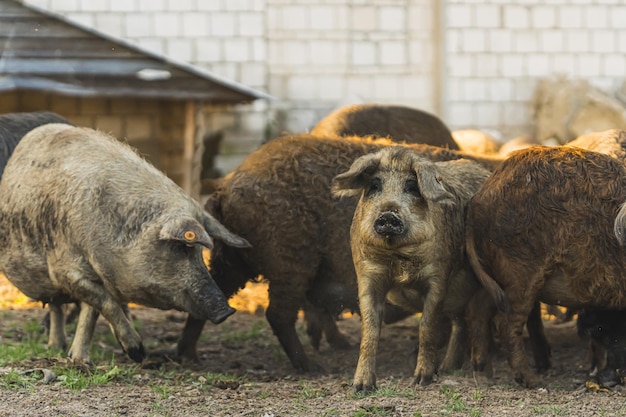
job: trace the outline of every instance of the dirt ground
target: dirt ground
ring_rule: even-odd
[[[201,364],[178,364],[162,354],[149,357],[141,367],[132,364],[111,339],[107,324],[100,318],[94,342],[98,347],[115,352],[114,361],[120,368],[133,370],[130,375],[78,390],[68,388],[58,379],[44,383],[43,372],[34,387],[22,388],[0,385],[0,416],[251,416],[262,417],[295,416],[524,416],[626,416],[626,395],[620,386],[606,393],[587,390],[586,344],[577,337],[574,323],[556,324],[549,319],[545,323],[553,354],[553,368],[543,376],[544,388],[530,390],[519,387],[512,378],[504,356],[500,352],[496,358],[494,379],[490,384],[478,383],[467,370],[439,377],[438,381],[427,387],[414,387],[410,384],[414,363],[417,317],[412,317],[383,328],[377,364],[379,390],[367,396],[354,396],[351,381],[358,357],[359,316],[343,317],[338,325],[355,347],[345,351],[334,351],[323,341],[319,352],[314,351],[308,342],[302,319],[298,321],[298,330],[309,355],[325,368],[325,373],[318,375],[300,375],[294,372],[263,315],[262,307],[254,299],[232,300],[240,308],[247,308],[257,313],[240,311],[218,326],[207,324],[200,343]],[[182,328],[185,314],[134,307],[131,311],[147,349],[153,352],[172,349]],[[19,329],[42,318],[46,310],[28,304],[8,305],[6,289],[3,295],[0,281],[0,297],[6,302],[0,305],[0,344],[19,344]],[[13,369],[22,373],[68,365],[63,357],[44,355],[0,367],[0,377]],[[108,365],[96,362],[95,367]]]

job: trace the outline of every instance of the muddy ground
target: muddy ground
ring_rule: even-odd
[[[302,318],[297,325],[309,355],[325,368],[325,373],[318,375],[300,375],[294,372],[267,324],[260,305],[256,313],[240,311],[218,326],[207,324],[200,344],[201,364],[178,364],[165,355],[150,356],[140,368],[126,358],[115,343],[105,322],[100,318],[94,342],[96,348],[111,353],[111,357],[95,363],[92,370],[84,369],[87,374],[96,369],[118,365],[110,380],[80,389],[68,387],[67,380],[60,377],[45,384],[43,369],[56,370],[73,365],[61,356],[43,354],[0,367],[0,378],[12,371],[31,376],[36,382],[31,386],[23,387],[6,382],[0,383],[0,416],[254,416],[258,417],[285,416],[539,416],[626,416],[626,395],[620,387],[611,391],[592,392],[587,389],[586,344],[576,336],[575,323],[557,324],[550,320],[545,322],[553,354],[553,368],[543,376],[544,388],[530,390],[519,387],[512,378],[504,356],[500,352],[496,359],[494,380],[488,384],[476,382],[468,370],[442,376],[428,388],[410,386],[416,340],[416,316],[383,328],[377,362],[379,391],[367,396],[356,396],[352,393],[351,380],[358,356],[359,316],[343,317],[338,324],[354,346],[352,350],[334,351],[323,341],[318,353],[309,346]],[[151,352],[172,349],[182,328],[185,314],[134,307],[131,312],[147,347]],[[42,318],[45,311],[40,308],[8,305],[0,303],[0,343],[18,345],[25,332]],[[254,302],[244,301],[239,303],[254,311]]]

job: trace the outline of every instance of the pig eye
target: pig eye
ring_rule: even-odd
[[[405,182],[404,191],[406,193],[412,194],[413,195],[417,197],[421,197],[421,195],[419,187],[417,181],[413,179],[410,179]]]
[[[373,178],[370,183],[368,188],[366,192],[366,196],[369,196],[373,194],[381,191],[382,187],[382,183],[380,179],[378,178]]]

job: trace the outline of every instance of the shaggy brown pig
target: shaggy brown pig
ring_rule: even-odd
[[[88,345],[98,312],[106,318],[124,350],[134,361],[141,361],[145,355],[141,340],[124,311],[123,304],[133,302],[155,308],[182,310],[197,318],[220,322],[234,312],[212,279],[202,259],[202,247],[212,248],[214,237],[229,245],[248,247],[248,242],[230,233],[179,187],[130,148],[112,137],[98,131],[59,124],[50,124],[31,130],[17,145],[0,182],[0,270],[14,285],[31,298],[56,306],[74,299],[82,302],[76,335],[70,349],[70,357],[88,361]]]
[[[383,306],[388,292],[400,292],[405,300],[417,307],[423,298],[423,312],[419,328],[419,350],[414,382],[424,385],[432,381],[437,365],[438,336],[443,316],[448,316],[453,324],[442,368],[449,369],[461,366],[466,349],[465,307],[479,285],[465,259],[464,240],[464,219],[466,204],[491,172],[475,161],[463,160],[433,162],[405,147],[389,147],[375,153],[362,156],[353,163],[349,170],[335,177],[332,183],[332,193],[337,197],[360,196],[355,210],[350,232],[352,255],[356,271],[361,319],[361,344],[358,364],[354,378],[354,391],[369,391],[376,386],[375,362],[383,314]]]
[[[458,150],[459,148],[447,126],[437,117],[424,111],[406,106],[375,104],[351,104],[337,109],[326,116],[311,130],[311,134],[322,137],[329,136],[368,136],[382,138],[389,138],[397,142],[416,143],[428,144]]]
[[[305,371],[317,368],[307,356],[296,332],[295,326],[298,310],[311,305],[327,313],[325,321],[329,326],[334,325],[335,315],[344,310],[358,310],[357,283],[350,248],[350,226],[357,198],[333,199],[330,189],[331,180],[338,174],[347,170],[357,158],[388,146],[403,146],[384,139],[349,137],[339,140],[335,137],[326,138],[303,134],[277,138],[267,143],[247,157],[241,165],[225,177],[217,191],[210,195],[205,206],[226,228],[250,241],[254,248],[244,250],[232,248],[217,242],[211,256],[211,274],[227,296],[234,294],[250,280],[260,275],[269,281],[269,305],[266,312],[266,317],[292,364],[298,370]],[[178,353],[185,357],[195,357],[196,344],[204,322],[190,318],[178,344]],[[452,160],[470,156],[461,152],[422,144],[407,145],[422,157],[437,161]],[[499,164],[500,160],[472,156],[491,169]]]
[[[595,132],[580,136],[573,140],[563,145],[564,146],[581,148],[587,150],[605,154],[616,158],[620,160],[626,160],[626,130],[613,129],[603,131]]]
[[[515,152],[496,169],[475,195],[468,206],[466,248],[472,266],[479,280],[495,301],[499,311],[496,317],[502,340],[508,348],[510,365],[517,381],[531,387],[539,381],[529,366],[522,337],[522,328],[536,301],[576,308],[626,309],[626,251],[614,236],[614,222],[620,206],[626,199],[626,170],[623,163],[616,158],[602,154],[568,146],[554,147],[536,147]]]

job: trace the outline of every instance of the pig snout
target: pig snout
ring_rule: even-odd
[[[404,224],[402,220],[398,214],[394,212],[390,211],[385,211],[378,216],[374,222],[374,229],[379,235],[387,237],[401,235],[404,231]]]
[[[225,298],[221,292],[218,294],[213,294],[209,301],[205,302],[207,317],[212,323],[217,324],[222,322],[231,315],[235,313],[236,310],[230,306]]]
[[[235,309],[227,305],[226,307],[222,308],[214,315],[214,319],[211,319],[211,323],[218,324],[222,322],[231,315],[235,313]]]
[[[204,285],[204,286],[197,297],[192,296],[192,299],[197,307],[194,310],[189,312],[198,319],[210,320],[213,324],[218,324],[222,322],[236,311],[228,303],[226,298],[220,289],[215,285]]]

